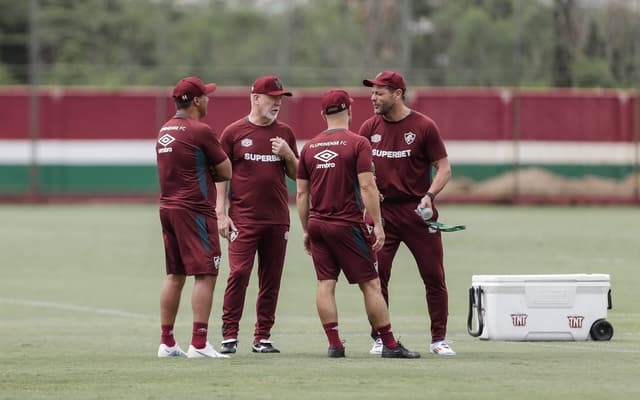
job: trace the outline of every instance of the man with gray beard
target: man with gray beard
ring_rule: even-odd
[[[246,291],[250,278],[256,253],[258,257],[258,283],[259,291],[256,304],[257,320],[255,326],[252,351],[258,353],[280,353],[270,340],[271,329],[275,322],[275,315],[284,263],[290,222],[286,176],[295,180],[298,154],[295,136],[288,125],[277,120],[283,97],[292,95],[285,91],[279,78],[271,75],[258,78],[252,86],[250,95],[251,105],[250,114],[226,127],[220,139],[221,145],[231,161],[234,172],[230,185],[228,215],[225,209],[227,183],[222,181],[218,186],[217,213],[219,234],[228,240],[230,270],[223,302],[222,329],[223,339],[220,352],[224,354],[235,353],[237,349],[239,325],[245,303]]]

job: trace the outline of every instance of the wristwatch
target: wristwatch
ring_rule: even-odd
[[[431,192],[427,192],[426,195],[427,196],[429,197],[432,203],[433,203],[435,199],[435,195]]]

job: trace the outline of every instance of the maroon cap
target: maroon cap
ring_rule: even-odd
[[[393,71],[381,71],[375,78],[371,79],[366,79],[362,81],[365,86],[371,87],[375,85],[378,86],[386,86],[390,87],[394,89],[401,89],[406,92],[406,86],[404,78],[400,74]]]
[[[339,89],[332,89],[323,94],[322,100],[322,109],[325,115],[329,115],[338,113],[348,109],[353,102],[353,100],[345,90]]]
[[[264,76],[257,79],[253,84],[251,88],[251,93],[258,94],[265,94],[273,96],[278,96],[282,95],[287,96],[292,96],[292,93],[285,91],[282,84],[280,80],[277,76],[269,75],[271,76]]]
[[[215,83],[204,84],[200,79],[194,76],[192,76],[180,80],[175,87],[172,95],[175,100],[179,100],[184,102],[192,100],[193,98],[205,95],[209,96],[214,93],[217,87]]]

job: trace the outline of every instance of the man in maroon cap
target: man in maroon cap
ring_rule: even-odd
[[[431,352],[440,355],[456,355],[445,340],[448,315],[448,297],[443,262],[443,249],[440,230],[427,227],[422,217],[429,217],[429,212],[419,216],[416,210],[432,210],[431,221],[437,221],[438,215],[434,200],[443,189],[452,173],[445,146],[435,123],[429,117],[408,107],[405,103],[406,84],[401,74],[391,71],[382,71],[374,79],[364,79],[363,84],[371,88],[371,99],[375,115],[364,122],[359,132],[371,142],[377,180],[383,200],[381,206],[387,240],[378,255],[380,280],[385,301],[389,301],[388,289],[393,259],[401,242],[405,243],[415,258],[426,292],[426,297],[431,324]],[[382,344],[377,333],[372,331],[375,342],[370,354],[379,354]],[[432,178],[432,167],[436,171]]]
[[[327,123],[327,129],[306,143],[301,152],[297,175],[297,208],[302,225],[305,250],[312,256],[318,282],[316,303],[319,316],[329,342],[328,357],[345,357],[345,350],[338,331],[338,316],[335,298],[335,287],[341,270],[350,284],[358,284],[364,296],[367,315],[371,324],[379,334],[383,343],[382,358],[419,358],[420,354],[406,349],[395,338],[392,332],[387,305],[381,293],[380,282],[376,269],[376,254],[383,246],[385,239],[380,212],[379,195],[372,169],[371,147],[366,139],[348,130],[351,119],[351,106],[352,100],[346,91],[334,88],[323,95],[321,112]],[[373,225],[365,223],[363,216],[365,210]]]
[[[164,243],[167,275],[161,293],[160,301],[161,341],[158,351],[158,357],[186,356],[190,358],[229,358],[216,352],[207,340],[208,324],[221,255],[215,211],[216,191],[215,182],[225,181],[231,178],[231,164],[211,128],[199,120],[206,115],[209,98],[217,88],[215,84],[204,84],[196,77],[188,77],[179,81],[172,92],[177,112],[159,131],[156,147],[157,165],[161,193],[160,202],[160,217]],[[193,326],[191,343],[186,354],[175,341],[173,330],[182,292],[187,276],[194,276],[195,281],[192,294]]]
[[[279,78],[271,75],[258,78],[250,89],[251,109],[249,115],[231,124],[224,129],[220,140],[223,149],[231,160],[234,172],[230,185],[228,215],[225,209],[227,182],[217,183],[218,192],[217,209],[219,234],[228,240],[230,271],[224,296],[222,322],[223,341],[220,349],[221,353],[235,353],[237,349],[239,325],[245,303],[246,291],[251,275],[256,252],[258,256],[258,294],[256,304],[257,319],[253,335],[252,351],[259,353],[280,353],[270,340],[271,330],[274,324],[280,285],[283,270],[290,222],[286,176],[295,180],[298,154],[294,133],[288,125],[277,120],[283,96],[291,96],[291,92],[285,91]]]

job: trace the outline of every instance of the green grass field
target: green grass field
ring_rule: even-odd
[[[444,359],[428,354],[426,306],[414,262],[403,246],[396,260],[391,287],[391,318],[395,332],[409,348],[423,352],[421,360],[385,360],[368,355],[370,342],[362,297],[357,287],[340,282],[337,289],[341,334],[347,345],[347,359],[327,359],[327,343],[315,310],[315,278],[310,259],[302,250],[299,221],[292,209],[292,230],[276,325],[272,338],[284,353],[277,355],[255,355],[250,350],[254,322],[255,274],[250,287],[240,334],[240,351],[230,360],[157,359],[159,291],[164,277],[163,252],[156,205],[12,206],[0,206],[0,248],[2,271],[0,282],[0,399],[330,399],[451,399],[458,398],[491,399],[521,398],[526,399],[633,399],[640,395],[640,316],[638,288],[640,281],[640,209],[629,207],[541,207],[441,206],[441,219],[449,224],[465,223],[467,231],[445,234],[445,259],[450,297],[449,339],[459,356]],[[466,333],[467,293],[473,274],[610,273],[614,307],[607,316],[616,330],[611,342],[511,342],[481,341]],[[210,322],[210,342],[219,346],[221,301],[229,268],[225,253]],[[184,349],[189,345],[191,323],[190,288],[186,286],[175,334]]]

